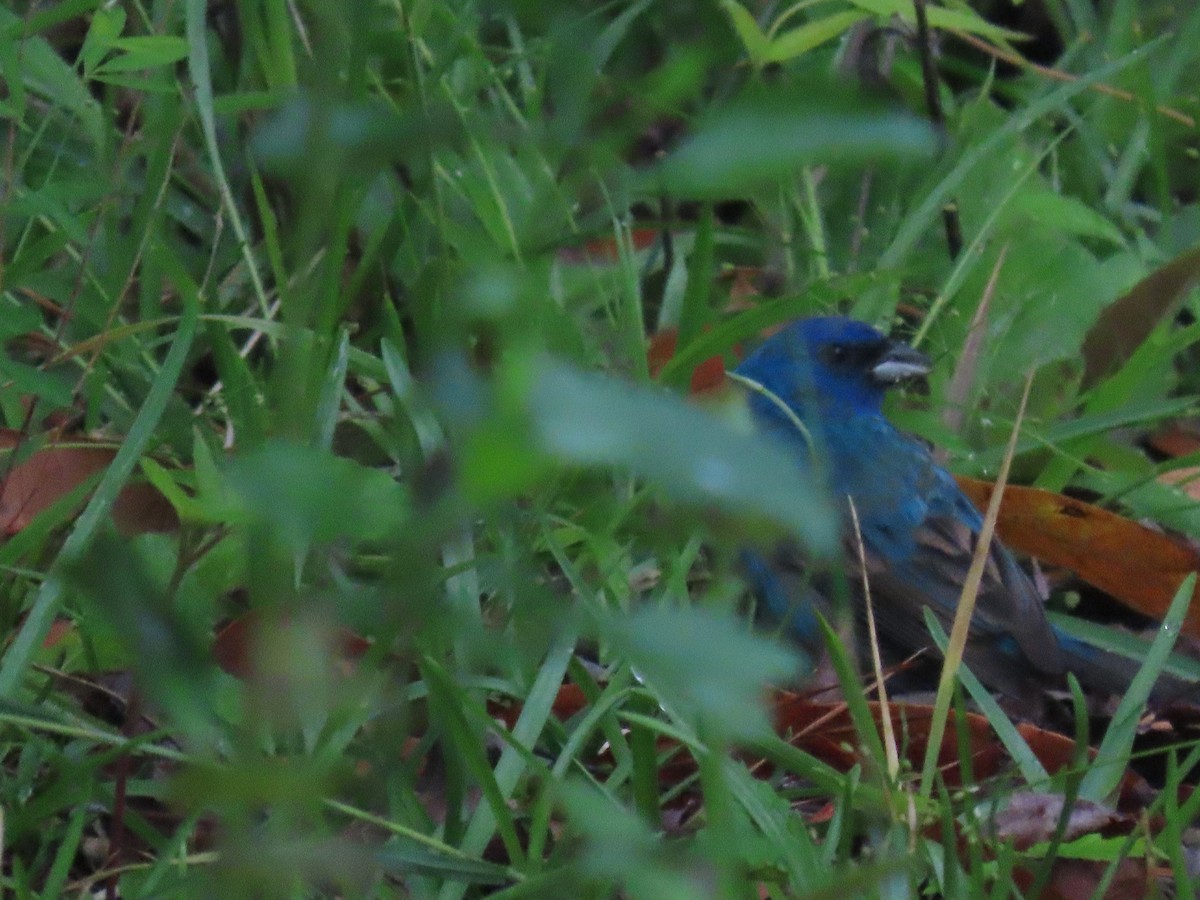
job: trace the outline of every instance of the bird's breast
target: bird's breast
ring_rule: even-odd
[[[932,460],[922,446],[898,431],[880,417],[880,422],[848,423],[826,430],[824,437],[830,459],[830,488],[840,498],[853,505],[864,543],[868,550],[891,560],[908,559],[916,550],[916,533],[930,512],[930,493],[937,482]]]

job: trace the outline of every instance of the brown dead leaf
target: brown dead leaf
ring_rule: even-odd
[[[772,696],[775,730],[792,744],[842,772],[864,763],[857,748],[861,743],[845,702],[816,700],[808,696],[779,690]],[[939,756],[939,767],[948,787],[961,786],[959,730],[965,734],[974,779],[992,778],[1013,764],[984,716],[968,712],[960,728],[951,714]],[[923,763],[934,708],[927,704],[891,702],[889,708],[895,733],[905,735],[904,751],[909,762],[918,769]],[[1072,739],[1024,721],[1016,726],[1024,741],[1050,775],[1076,764],[1076,745]],[[1120,787],[1118,809],[1141,809],[1153,792],[1143,777],[1127,770]],[[587,707],[587,697],[577,685],[562,685],[552,707],[555,717],[564,721]],[[661,781],[673,785],[695,772],[695,762],[689,755],[677,753],[659,771]],[[507,700],[490,702],[488,713],[511,729],[521,713],[521,704]],[[765,777],[771,768],[761,761],[747,760],[754,774]],[[868,704],[878,724],[883,714],[879,703]],[[665,738],[658,743],[660,754],[676,745]]]
[[[845,703],[817,702],[800,695],[780,691],[775,697],[775,719],[777,732],[788,737],[790,742],[832,766],[844,771],[863,762],[856,750],[859,740]],[[977,780],[993,777],[1012,764],[984,715],[968,712],[961,727],[971,753],[971,771]],[[934,708],[927,704],[893,702],[889,704],[894,732],[905,735],[905,753],[910,763],[918,769],[923,763]],[[1052,775],[1076,763],[1076,746],[1072,739],[1023,721],[1016,726],[1022,738],[1046,770]],[[959,731],[955,716],[951,713],[937,762],[947,785],[954,787],[961,785]],[[1125,774],[1120,789],[1121,806],[1134,808],[1149,795],[1150,789],[1142,777],[1131,771]],[[877,723],[881,721],[881,706],[873,701],[869,705]]]
[[[1176,312],[1189,293],[1200,281],[1200,246],[1181,254],[1145,277],[1125,294],[1103,310],[1098,319],[1085,338],[1082,350],[1085,366],[1082,384],[1085,389],[1093,385],[1125,363],[1159,323]]]
[[[75,633],[75,622],[71,619],[59,616],[54,619],[42,643],[43,649],[51,649]]]
[[[1108,874],[1109,863],[1105,861],[1059,858],[1053,865],[1050,880],[1040,895],[1041,900],[1096,900],[1098,887]],[[1104,900],[1141,900],[1141,898],[1166,896],[1153,884],[1151,874],[1143,858],[1125,858],[1118,862],[1115,875],[1104,893],[1098,896]]]
[[[1071,569],[1079,577],[1147,616],[1161,620],[1182,580],[1193,571],[1200,571],[1200,553],[1173,538],[1101,508],[1056,493],[1028,487],[1012,486],[1006,487],[996,529],[1004,543],[1043,562]],[[986,508],[994,485],[961,476],[958,484],[981,510]],[[1192,603],[1183,627],[1186,633],[1200,637],[1200,604]]]
[[[117,451],[112,447],[78,440],[44,446],[14,466],[0,485],[0,531],[9,536],[20,532],[40,513],[105,469],[112,461]],[[131,483],[122,490],[113,508],[113,520],[122,534],[171,531],[179,525],[173,506],[154,488],[146,483]],[[11,448],[19,444],[19,435],[9,430],[0,435],[0,446]]]
[[[778,296],[784,286],[784,278],[780,272],[758,266],[731,266],[723,267],[718,276],[718,282],[728,283],[729,299],[723,310],[730,312],[751,309],[760,298]]]
[[[1178,458],[1200,452],[1200,432],[1196,423],[1174,422],[1151,434],[1147,439],[1149,446],[1165,456]]]
[[[1034,792],[1016,792],[1009,797],[1006,806],[991,821],[992,835],[1001,840],[1011,840],[1017,849],[1026,850],[1036,844],[1050,841],[1056,833],[1064,806],[1063,795]],[[1092,801],[1077,799],[1070,810],[1062,839],[1067,842],[1096,833],[1106,837],[1128,834],[1137,826],[1137,819]]]
[[[212,650],[214,661],[224,672],[246,681],[255,675],[255,649],[261,645],[265,633],[291,623],[291,618],[285,615],[270,615],[260,610],[251,610],[229,622],[217,631]],[[371,648],[371,641],[345,628],[333,628],[329,636],[333,651],[344,661],[353,661],[361,658]]]

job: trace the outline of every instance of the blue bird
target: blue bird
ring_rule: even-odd
[[[845,509],[846,576],[862,598],[857,542],[850,527],[849,504],[853,504],[865,553],[867,579],[882,649],[889,658],[902,659],[932,645],[922,609],[929,608],[948,633],[982,525],[982,516],[922,442],[892,426],[881,409],[887,388],[928,373],[931,363],[923,354],[863,323],[843,317],[821,317],[796,321],[765,341],[735,370],[740,381],[765,389],[747,391],[751,414],[759,430],[792,450],[800,466],[815,472]],[[965,663],[989,687],[1025,701],[1051,685],[1062,685],[1065,671],[1074,671],[1083,683],[1114,692],[1123,690],[1138,667],[1131,661],[1058,633],[1049,622],[1033,582],[999,540],[992,539],[965,650]],[[801,642],[811,646],[818,639],[812,605],[827,593],[794,548],[783,547],[769,560],[747,553],[744,560],[752,586],[770,612],[783,620]],[[854,604],[861,619],[863,603]]]

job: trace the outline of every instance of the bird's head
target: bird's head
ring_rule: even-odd
[[[929,373],[931,364],[926,356],[903,343],[893,340],[869,325],[849,318],[833,316],[804,319],[787,326],[760,345],[736,370],[737,374],[760,384],[804,417],[806,409],[825,408],[848,415],[880,413],[885,390],[895,384]]]

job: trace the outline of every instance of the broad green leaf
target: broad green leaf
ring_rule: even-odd
[[[720,508],[732,513],[764,517],[790,529],[816,553],[832,551],[836,544],[837,518],[828,502],[790,454],[753,434],[739,432],[723,421],[664,392],[586,374],[550,362],[540,368],[529,399],[534,446],[550,456],[575,465],[621,468],[652,482],[678,500]]]
[[[932,28],[966,32],[997,40],[1014,40],[1024,38],[1024,34],[993,25],[969,9],[954,10],[932,5],[927,5],[927,19]],[[853,5],[882,18],[898,17],[910,25],[915,23],[915,13],[911,0],[849,0]]]
[[[1077,80],[1058,87],[1011,115],[1002,126],[967,148],[952,169],[904,219],[890,245],[879,257],[878,264],[886,268],[895,266],[910,253],[933,221],[973,169],[1010,145],[1013,137],[1027,128],[1041,117],[1067,106],[1072,99],[1147,56],[1153,48],[1152,42],[1125,56],[1097,68]]]
[[[765,62],[784,62],[802,55],[818,46],[838,37],[869,16],[865,13],[849,11],[833,14],[787,31],[771,39],[765,53]]]
[[[932,156],[938,143],[932,127],[920,118],[899,109],[884,109],[826,85],[813,84],[798,90],[754,92],[714,108],[699,124],[693,136],[640,178],[642,190],[690,198],[718,198],[736,196],[777,179],[793,176],[801,166],[819,163],[866,163],[888,158],[919,158]]]
[[[78,57],[85,78],[90,78],[103,59],[111,50],[123,31],[126,21],[126,13],[122,7],[100,9],[94,13]]]
[[[1061,194],[1047,188],[1018,192],[1011,202],[1009,213],[1028,217],[1040,225],[1056,229],[1068,234],[1097,239],[1119,246],[1125,245],[1124,235],[1110,220],[1077,198]]]
[[[187,55],[188,50],[186,41],[179,37],[163,36],[147,36],[118,39],[114,44],[114,48],[123,52],[100,64],[95,70],[96,76],[157,68],[169,65],[184,59]]]
[[[99,104],[72,68],[46,40],[39,36],[31,36],[20,43],[17,50],[23,86],[29,90],[70,112],[78,118],[84,133],[92,143],[98,145],[105,129]],[[21,34],[22,20],[14,15],[7,6],[0,6],[0,28],[11,34]]]
[[[767,61],[767,54],[770,48],[768,40],[749,10],[736,0],[721,0],[721,7],[729,17],[733,27],[754,64],[760,66]]]
[[[37,397],[52,407],[69,408],[73,400],[73,383],[60,371],[45,371],[41,368],[23,364],[9,358],[0,358],[0,377],[6,388]]]
[[[149,483],[159,491],[171,504],[182,521],[203,521],[203,505],[185,491],[175,477],[174,473],[147,456],[142,459],[140,465]]]
[[[310,542],[324,543],[338,538],[381,539],[397,533],[405,518],[407,503],[405,491],[386,473],[368,468],[316,448],[276,440],[268,442],[260,449],[233,460],[227,471],[229,481],[247,516],[270,524],[278,536],[290,546],[301,549]]]
[[[708,608],[649,606],[627,617],[615,617],[602,624],[602,630],[614,648],[666,703],[669,712],[694,728],[710,729],[725,738],[761,737],[771,730],[762,701],[765,686],[796,674],[800,662],[792,651],[750,633],[744,621]]]

